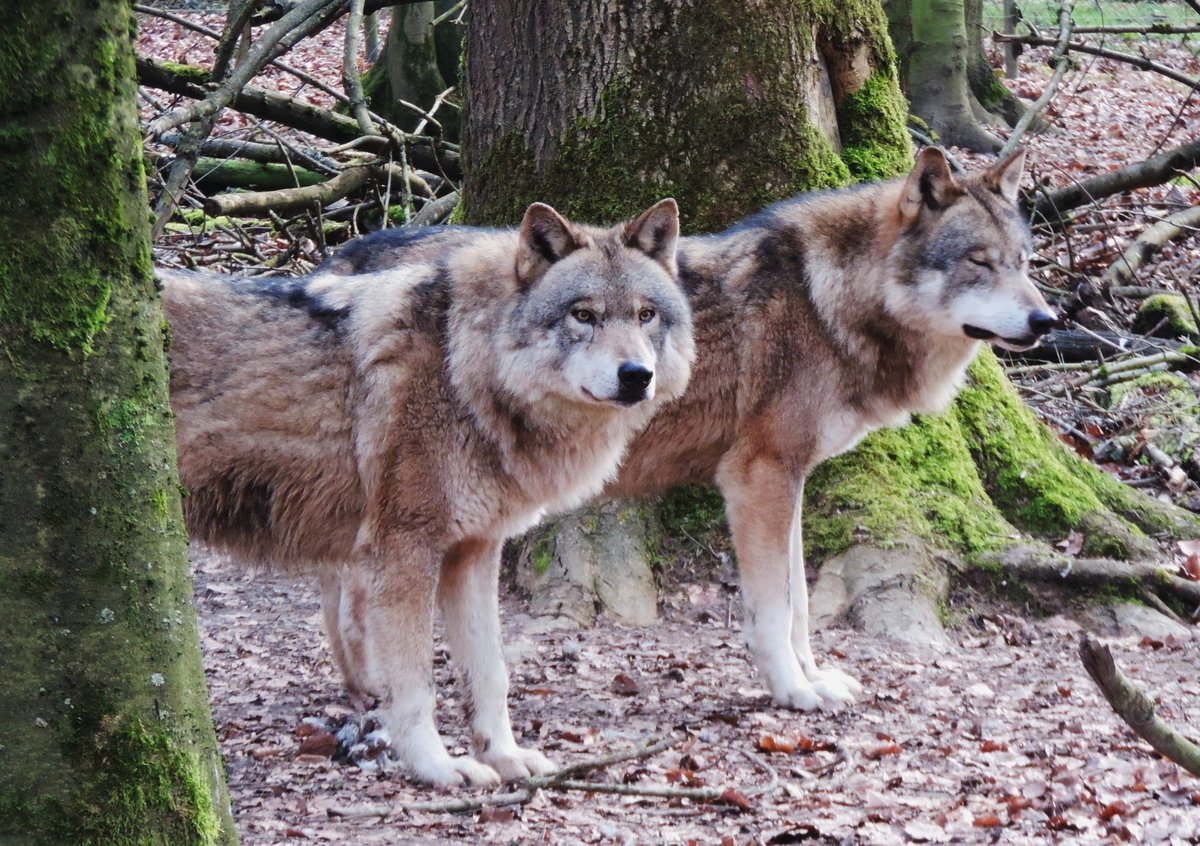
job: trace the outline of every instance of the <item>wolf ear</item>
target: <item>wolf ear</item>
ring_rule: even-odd
[[[985,177],[986,184],[1010,202],[1016,202],[1018,197],[1018,191],[1024,168],[1027,151],[1023,149],[1019,149],[988,170]]]
[[[581,245],[571,224],[550,206],[542,203],[532,203],[526,211],[519,232],[515,271],[520,285],[527,286],[543,274],[553,264],[578,249]]]
[[[666,198],[655,204],[626,226],[624,234],[625,244],[631,248],[639,250],[658,263],[673,277],[677,274],[676,254],[679,236],[679,212],[677,202],[672,198]]]
[[[963,192],[952,176],[946,156],[940,148],[926,147],[918,154],[916,162],[903,187],[900,200],[901,217],[907,222],[915,221],[923,209],[938,211],[950,205]]]

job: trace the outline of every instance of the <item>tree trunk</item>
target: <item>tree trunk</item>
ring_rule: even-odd
[[[967,7],[979,0],[883,0],[898,58],[902,85],[910,101],[912,113],[927,123],[940,143],[983,152],[997,152],[1002,145],[1001,140],[983,127],[979,118],[986,112],[972,93],[969,74],[980,69],[972,61],[967,25]],[[973,22],[972,37],[979,31],[978,22]],[[987,100],[996,100],[994,91]]]
[[[441,7],[452,5],[444,3],[420,2],[395,6],[391,13],[391,21],[382,51],[372,70],[364,78],[365,90],[375,111],[403,128],[412,128],[421,117],[410,109],[397,105],[397,101],[402,100],[427,110],[432,108],[438,95],[454,84],[458,72],[446,77],[443,67],[455,69],[459,54],[454,48],[457,28],[451,22],[444,22],[435,28],[433,23]],[[438,108],[434,116],[442,127],[444,140],[457,141],[459,133],[459,114],[453,107]]]
[[[131,12],[124,1],[55,0],[24,6],[0,22],[0,179],[6,194],[0,213],[0,525],[0,838],[4,843],[185,844],[236,843],[200,658],[182,524],[164,354],[165,329],[151,274],[147,202],[136,107]]]
[[[982,12],[983,0],[964,0],[964,18],[967,43],[967,77],[970,100],[976,117],[985,122],[1003,121],[1009,126],[1015,125],[1025,110],[1022,104],[1001,82],[989,60],[984,45],[984,40],[988,35],[983,26]]]
[[[523,0],[472,0],[468,33],[464,203],[468,222],[512,225],[530,200],[547,201],[571,216],[600,222],[632,214],[667,194],[679,199],[685,227],[690,232],[717,230],[792,192],[843,184],[848,177],[893,175],[912,162],[881,9],[870,0],[819,9],[807,3],[759,4],[741,0],[681,0],[659,5],[653,15],[598,0],[571,10]],[[1088,554],[1111,557],[1152,556],[1146,532],[1193,536],[1200,528],[1195,519],[1121,485],[1078,459],[1026,410],[989,352],[971,369],[971,382],[950,413],[874,434],[851,453],[826,463],[809,483],[803,536],[811,562],[829,562],[813,601],[827,618],[902,617],[910,639],[925,639],[938,623],[937,607],[947,567],[982,562],[1024,532],[1050,543],[1082,530]],[[646,509],[628,506],[618,513],[593,509],[555,527],[532,545],[534,563],[559,574],[594,573],[598,561],[562,561],[577,550],[625,544],[628,527],[645,525]],[[557,585],[548,605],[574,592]],[[562,540],[563,527],[587,536]],[[598,603],[593,591],[582,602]]]

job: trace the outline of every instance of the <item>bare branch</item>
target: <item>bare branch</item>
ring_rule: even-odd
[[[1144,57],[1077,42],[1067,44],[1067,50],[1115,60],[1157,73],[1193,89],[1200,88],[1200,80],[1189,77],[1168,66],[1155,62]],[[1002,33],[994,33],[993,37],[995,41],[1022,43],[1034,46],[1051,46],[1057,43],[1039,35],[1007,36]]]
[[[360,76],[357,65],[358,53],[358,34],[362,26],[364,0],[351,0],[350,12],[346,27],[343,56],[343,84],[351,113],[356,119],[364,135],[376,132],[367,109]]]
[[[1157,716],[1154,702],[1125,677],[1117,667],[1108,647],[1083,636],[1080,643],[1080,657],[1087,672],[1096,683],[1116,714],[1138,735],[1149,743],[1156,751],[1194,775],[1200,776],[1200,748],[1175,730]]]
[[[214,81],[220,81],[226,76],[230,62],[237,47],[239,38],[248,37],[249,22],[257,4],[252,0],[232,0],[224,28],[216,45],[211,76]]]
[[[332,8],[339,7],[346,0],[302,0],[262,35],[245,58],[220,86],[208,95],[205,99],[177,109],[153,121],[149,128],[149,135],[155,136],[184,123],[195,121],[217,113],[233,101],[238,93],[266,64],[286,51],[310,32],[309,26]]]

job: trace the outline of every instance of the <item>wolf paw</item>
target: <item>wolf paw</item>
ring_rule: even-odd
[[[772,698],[775,704],[794,710],[811,711],[819,707],[822,703],[822,699],[813,686],[805,681],[797,683],[785,690],[773,693]]]
[[[493,787],[501,784],[501,778],[495,769],[468,757],[452,757],[448,755],[443,759],[410,764],[409,768],[414,779],[432,786],[442,788],[466,785],[488,787]]]
[[[808,674],[808,678],[817,694],[827,706],[836,706],[853,702],[862,691],[862,686],[857,680],[845,673],[835,668],[824,668]]]
[[[507,781],[522,780],[531,776],[545,775],[556,771],[558,767],[550,760],[536,750],[514,746],[507,749],[491,749],[486,753],[477,754],[476,759],[496,771],[502,780]]]

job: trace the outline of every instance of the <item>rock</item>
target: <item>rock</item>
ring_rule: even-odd
[[[633,506],[616,502],[609,502],[561,517],[554,527],[553,536],[545,541],[551,546],[546,572],[526,574],[531,593],[533,614],[564,616],[584,626],[593,624],[598,608],[606,609],[617,621],[632,625],[647,625],[657,621],[657,590],[651,568],[642,548],[643,523]]]
[[[1104,636],[1139,637],[1150,637],[1157,640],[1162,640],[1169,636],[1185,640],[1192,638],[1193,634],[1192,629],[1147,606],[1135,603],[1121,603],[1093,607],[1086,613],[1086,619],[1095,633]]]

